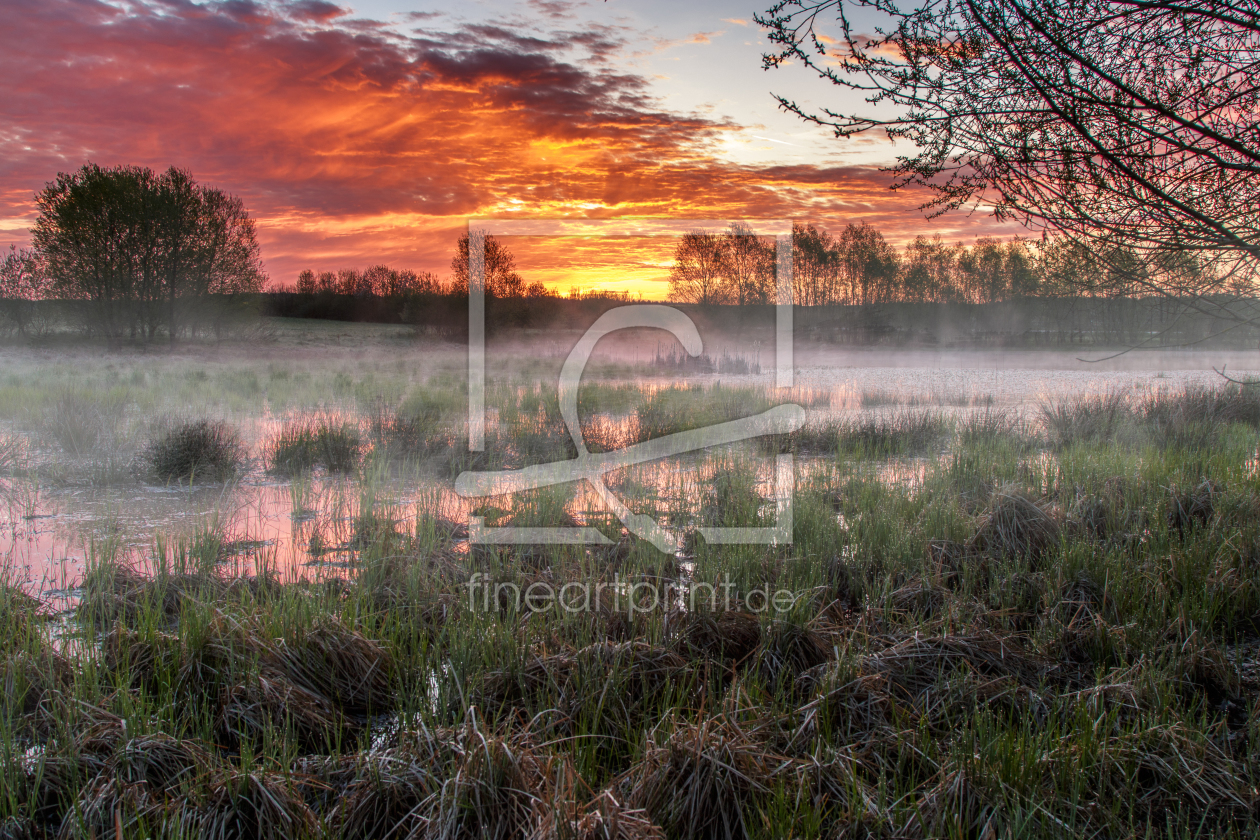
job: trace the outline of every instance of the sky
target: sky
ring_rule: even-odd
[[[333,270],[379,264],[447,275],[456,239],[471,219],[788,219],[837,230],[850,223],[870,222],[898,245],[918,234],[940,234],[951,241],[1020,232],[979,213],[924,219],[921,192],[889,190],[893,178],[879,167],[910,150],[873,135],[842,140],[779,109],[774,92],[808,105],[841,107],[854,101],[798,66],[765,72],[760,58],[769,46],[752,17],[769,4],[713,0],[468,0],[457,4],[409,1],[245,0],[0,0],[5,36],[0,66],[0,247],[28,245],[36,192],[57,175],[86,164],[187,168],[199,182],[239,195],[256,220],[263,258],[273,286],[292,284],[301,269]],[[527,282],[538,280],[556,291],[604,289],[663,299],[674,241],[669,237],[606,240],[514,235],[505,240]]]

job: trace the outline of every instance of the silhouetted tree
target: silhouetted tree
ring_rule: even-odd
[[[793,223],[793,286],[794,302],[799,305],[823,305],[836,302],[838,295],[837,283],[838,279],[836,253],[833,240],[827,232],[812,225]]]
[[[126,330],[150,340],[164,323],[173,341],[180,328],[180,304],[216,295],[260,290],[265,280],[253,223],[239,199],[195,183],[186,172],[173,168],[159,176],[149,169],[125,166],[107,169],[89,163],[76,173],[61,173],[35,197],[39,215],[32,230],[33,242],[59,296],[89,300],[100,327],[113,337]]]
[[[907,246],[901,261],[901,273],[900,277],[902,300],[918,302],[949,302],[956,299],[955,271],[958,248],[945,244],[937,234],[931,239],[919,236]]]
[[[674,262],[670,274],[670,299],[675,301],[705,304],[728,303],[735,299],[725,278],[724,235],[694,231],[683,234],[675,249]]]
[[[721,256],[722,276],[728,288],[730,297],[738,304],[765,304],[774,296],[775,263],[775,244],[756,236],[752,228],[742,222],[733,222],[727,232],[723,235]]]
[[[899,291],[896,287],[898,276],[898,258],[896,253],[877,230],[866,223],[859,225],[849,224],[834,243],[835,259],[841,281],[845,288],[838,290],[844,302],[852,304],[866,304],[900,299]]]
[[[522,296],[525,290],[523,278],[517,273],[514,258],[510,251],[491,235],[484,237],[485,290],[488,295],[501,298]],[[469,286],[469,236],[465,232],[458,240],[456,253],[451,262],[452,278],[452,290],[459,294],[467,294]]]
[[[47,272],[33,249],[20,249],[11,244],[9,251],[0,262],[0,302],[5,316],[23,337],[34,327],[38,331],[42,331],[43,321],[37,317],[36,302],[47,297],[51,286]]]
[[[834,84],[862,93],[871,107],[863,112],[809,110],[782,96],[781,106],[844,137],[874,129],[911,141],[918,149],[892,166],[896,186],[921,185],[936,194],[924,207],[932,214],[988,204],[995,214],[1092,242],[1098,261],[1133,254],[1140,259],[1111,264],[1112,273],[1141,265],[1129,281],[1150,291],[1196,295],[1232,284],[1254,289],[1255,267],[1260,259],[1260,12],[1255,3],[1226,0],[1078,0],[1072,3],[1019,0],[782,0],[757,18],[778,51],[763,56],[767,68],[798,60]],[[1192,254],[1201,271],[1186,275],[1183,254]]]

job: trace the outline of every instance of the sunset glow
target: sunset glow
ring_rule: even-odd
[[[924,195],[889,192],[890,177],[876,168],[897,150],[873,140],[837,141],[776,111],[770,92],[787,80],[761,72],[753,6],[735,10],[727,3],[698,4],[679,22],[651,18],[655,4],[535,2],[479,5],[464,16],[379,2],[346,9],[324,2],[102,2],[98,0],[2,0],[7,45],[0,59],[6,89],[0,100],[0,246],[27,243],[35,192],[56,175],[86,163],[187,167],[198,180],[240,195],[255,218],[272,285],[290,284],[303,268],[322,270],[382,263],[447,275],[454,242],[469,218],[792,218],[832,228],[865,219],[897,242],[922,232],[968,239],[983,232],[1015,233],[980,215],[927,223],[917,208]],[[664,295],[670,244],[662,240],[580,241],[540,238],[510,243],[523,275],[557,290],[607,288],[655,299]]]

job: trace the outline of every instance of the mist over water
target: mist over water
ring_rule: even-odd
[[[314,411],[258,399],[237,406],[230,414],[243,432],[253,460],[236,481],[225,485],[162,485],[135,480],[134,451],[113,481],[52,480],[68,457],[38,433],[7,422],[10,440],[24,441],[28,470],[11,470],[0,482],[0,554],[32,593],[71,598],[90,555],[108,552],[140,559],[214,543],[223,569],[251,574],[265,568],[288,578],[354,574],[358,523],[367,507],[407,531],[422,519],[461,524],[478,505],[453,495],[450,476],[423,469],[399,474],[384,468],[369,476],[310,474],[289,478],[268,473],[261,462],[262,451],[284,422]],[[806,407],[808,422],[922,411],[953,418],[1008,408],[1035,422],[1041,406],[1084,395],[1123,392],[1138,396],[1158,390],[1221,385],[1217,368],[1239,377],[1260,371],[1260,356],[1242,351],[1136,351],[1097,362],[1106,352],[861,348],[808,345],[798,347],[792,391],[776,391],[768,344],[728,334],[706,342],[706,356],[739,358],[752,373],[674,371],[652,363],[673,350],[665,335],[610,339],[598,346],[584,385],[601,382],[649,396],[680,386],[751,388],[770,403],[796,401]],[[570,342],[566,334],[492,344],[489,365],[492,384],[509,360],[516,364],[513,395],[540,416]],[[668,500],[672,509],[696,515],[711,466],[703,455],[695,454],[620,471],[608,479],[628,499],[646,495]],[[350,362],[331,382],[341,396],[322,402],[318,411],[366,429],[367,392],[402,393],[410,386],[393,384],[379,371],[391,356],[388,350],[368,354],[378,368],[355,379],[354,354],[326,346],[294,371],[298,379],[323,365]],[[637,419],[621,405],[598,406],[581,411],[588,440],[608,450],[634,441]],[[921,479],[926,464],[890,456],[878,474],[886,481]],[[581,484],[565,505],[570,517],[580,523],[599,512],[599,501]],[[129,373],[127,360],[97,385],[104,392],[122,382],[152,382],[157,373]],[[263,374],[258,364],[229,358],[216,360],[215,377]],[[399,369],[441,358],[458,370],[461,355],[451,350],[421,358],[409,349],[400,354]],[[748,454],[763,499],[768,497],[773,458]],[[265,381],[271,393],[291,375],[278,372],[294,358],[278,354]],[[830,458],[806,458],[805,470],[825,467]],[[464,399],[455,392],[450,401],[456,415]],[[496,499],[490,508],[511,509],[510,501]],[[497,408],[490,416],[492,430],[501,417]],[[450,435],[457,440],[463,432],[457,423]]]

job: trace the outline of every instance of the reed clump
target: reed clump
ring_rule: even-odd
[[[745,837],[753,835],[752,821],[758,802],[769,794],[778,758],[735,721],[720,716],[695,725],[671,720],[672,727],[661,727],[649,734],[643,757],[626,775],[622,783],[628,804],[641,809],[671,837],[718,838]]]
[[[68,455],[76,457],[89,456],[116,445],[123,431],[123,422],[128,406],[129,396],[124,389],[110,388],[99,392],[82,389],[66,389],[54,395],[49,401],[41,427]]]
[[[181,424],[153,440],[144,453],[144,458],[153,477],[162,482],[201,481],[219,482],[231,480],[241,468],[246,458],[246,448],[238,432],[223,421],[200,420]]]
[[[395,459],[422,458],[435,454],[442,449],[448,436],[443,427],[444,407],[424,392],[413,396],[396,408],[392,409],[381,403],[374,405],[368,419],[370,434],[374,447]]]
[[[330,415],[314,414],[287,422],[268,445],[265,460],[269,471],[282,475],[292,475],[321,467],[331,473],[352,473],[358,468],[363,454],[363,446],[358,426],[347,420],[340,420]]]
[[[1007,485],[992,494],[986,510],[982,513],[969,545],[977,551],[1008,560],[1026,560],[1035,566],[1041,563],[1060,541],[1061,527],[1058,514],[1043,501],[1032,498],[1017,487]]]
[[[1041,418],[1051,443],[1059,448],[1076,443],[1098,442],[1113,439],[1124,424],[1134,416],[1128,392],[1118,390],[1110,390],[1102,394],[1091,395],[1045,403],[1041,407]]]
[[[855,455],[863,457],[887,457],[926,454],[938,450],[952,434],[952,425],[944,416],[934,410],[898,409],[893,411],[851,418],[830,418],[811,420],[795,432],[767,437],[764,448],[774,452],[804,455]]]

